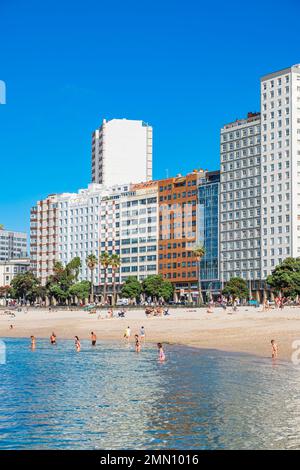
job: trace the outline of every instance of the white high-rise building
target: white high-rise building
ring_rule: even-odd
[[[295,65],[289,68],[261,77],[261,106],[262,162],[262,273],[264,280],[274,267],[286,258],[290,256],[296,257],[300,256],[300,65]]]
[[[261,170],[261,144],[260,113],[248,113],[247,118],[236,121],[226,125],[221,129],[221,163],[220,182],[221,186],[220,195],[220,276],[222,284],[233,277],[241,277],[247,281],[250,287],[252,280],[261,279],[261,252],[260,248],[261,240],[260,224],[261,208],[261,182],[260,178]]]
[[[152,180],[152,127],[142,121],[137,120],[115,119],[108,121],[104,119],[102,125],[93,133],[92,142],[92,182],[105,185],[107,187],[123,184],[147,181]]]

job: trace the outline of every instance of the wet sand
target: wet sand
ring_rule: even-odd
[[[203,308],[199,309],[183,308],[170,310],[171,316],[146,318],[144,310],[137,310],[127,311],[125,319],[114,318],[110,319],[104,318],[107,312],[103,309],[92,315],[83,311],[56,310],[50,312],[46,309],[29,309],[28,313],[20,312],[15,312],[16,317],[12,318],[2,315],[3,310],[0,310],[0,334],[1,338],[10,337],[49,337],[53,330],[59,338],[72,338],[77,335],[82,339],[89,339],[91,330],[97,333],[98,341],[105,340],[122,340],[125,328],[129,325],[132,331],[131,342],[133,337],[143,324],[146,331],[146,340],[150,342],[159,342],[180,344],[202,348],[217,349],[223,351],[243,352],[267,357],[271,355],[270,341],[275,338],[279,347],[279,358],[290,361],[293,351],[292,344],[294,340],[300,340],[300,308],[287,307],[282,311],[274,309],[264,312],[253,307],[240,307],[236,313],[229,308],[225,311],[220,308],[216,308],[213,313],[209,313]],[[98,319],[99,312],[102,318]],[[13,329],[9,328],[12,323]]]

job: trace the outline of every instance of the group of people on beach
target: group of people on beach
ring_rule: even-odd
[[[145,329],[143,325],[140,330],[140,334],[135,334],[135,352],[140,353],[142,349],[142,343],[145,344]],[[158,351],[158,358],[160,362],[165,361],[165,353],[163,348],[162,343],[157,343]],[[131,335],[131,328],[128,326],[125,330],[124,334],[124,338],[127,343],[129,343]],[[76,351],[80,353],[81,347],[80,338],[76,335],[74,338],[75,340],[74,342]],[[97,335],[92,330],[90,334],[91,342],[92,346],[95,347],[97,342]],[[52,332],[49,339],[51,345],[57,345],[57,337],[55,333],[56,332]],[[36,337],[32,335],[30,338],[31,340],[31,349],[35,351],[36,345]]]

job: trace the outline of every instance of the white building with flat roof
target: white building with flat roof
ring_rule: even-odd
[[[114,119],[107,121],[104,119],[102,124],[99,129],[95,130],[92,137],[92,182],[105,185],[107,187],[123,184],[147,181],[152,180],[152,127],[140,120]]]
[[[262,230],[262,273],[264,280],[276,266],[289,256],[300,257],[300,65],[295,65],[283,70],[263,76],[261,80],[261,126],[262,146],[261,150],[262,160],[262,212],[261,216]]]
[[[23,232],[10,231],[5,229],[0,229],[0,261],[8,260],[14,258],[23,258],[27,256],[27,234]]]
[[[235,121],[224,126],[221,130],[221,154],[220,191],[220,276],[222,285],[232,277],[242,277],[250,284],[251,280],[261,279],[261,233],[260,229],[261,219],[261,181],[260,177],[261,171],[261,144],[260,113],[248,113],[247,118]]]
[[[0,287],[10,286],[12,280],[16,275],[24,273],[30,270],[30,258],[20,258],[18,259],[13,259],[4,261],[0,261]]]

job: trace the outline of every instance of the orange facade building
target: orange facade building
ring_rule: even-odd
[[[174,300],[196,300],[198,293],[197,263],[192,250],[197,242],[197,213],[198,189],[199,181],[206,176],[204,170],[198,170],[186,175],[169,178],[158,181],[159,211],[159,224],[158,269],[159,273],[163,275],[164,279],[169,280],[175,286],[175,291]]]

